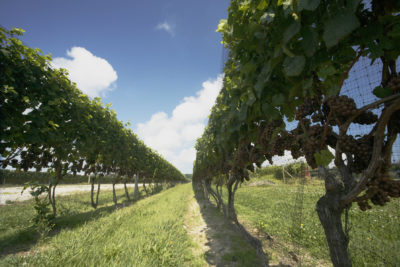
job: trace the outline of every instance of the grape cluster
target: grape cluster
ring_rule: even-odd
[[[261,166],[262,162],[264,161],[264,157],[260,150],[256,147],[253,147],[250,152],[250,161],[255,163],[257,166],[257,167]]]
[[[396,181],[391,179],[386,175],[381,175],[383,176],[377,177],[367,184],[367,189],[365,195],[359,197],[355,200],[359,206],[361,210],[365,211],[365,210],[373,208],[369,205],[368,200],[369,200],[375,205],[383,206],[390,201],[390,197],[396,198],[400,197],[400,181]]]
[[[360,173],[367,168],[370,160],[373,147],[373,137],[366,135],[356,140],[353,136],[346,135],[339,138],[339,144],[340,148],[344,153],[353,155],[353,159],[347,159],[352,162],[351,165],[351,171],[355,173]]]
[[[329,146],[335,148],[338,140],[337,137],[331,134],[327,135],[326,138],[325,143]]]
[[[314,99],[306,98],[302,104],[298,106],[296,112],[295,116],[296,120],[300,120],[305,117],[312,114],[315,110],[317,110],[319,106],[317,101]]]
[[[292,144],[293,144],[295,140],[293,136],[287,132],[282,132],[280,135],[276,136],[274,142],[272,146],[272,152],[274,155],[283,156],[284,156],[284,152],[285,150],[289,150],[292,148]]]
[[[245,180],[249,181],[250,179],[249,173],[247,169],[244,169],[238,166],[235,166],[232,170],[232,175],[239,177],[241,182],[243,182]]]
[[[340,118],[352,116],[357,110],[356,103],[355,105],[354,99],[348,97],[348,96],[342,95],[344,96],[332,96],[327,99],[327,104],[334,114],[336,116]]]
[[[319,122],[323,122],[326,121],[326,117],[323,113],[319,112],[315,112],[312,116],[312,118],[311,116],[313,122],[315,123]]]
[[[245,142],[240,142],[237,150],[235,156],[235,165],[238,166],[242,167],[246,166],[249,161],[249,152],[248,145],[245,144]]]
[[[291,148],[290,147],[291,154],[294,159],[297,159],[302,156],[302,152],[300,144],[297,142],[293,142]]]
[[[300,123],[296,128],[290,131],[289,133],[291,136],[291,138],[293,138],[291,147],[289,149],[291,152],[293,158],[296,159],[303,155],[302,149],[302,145],[303,141],[302,136],[304,132],[302,126],[301,128]]]
[[[378,118],[374,113],[370,111],[367,111],[361,114],[362,115],[357,116],[353,122],[356,123],[366,125],[372,124],[376,122],[377,122]]]
[[[347,135],[343,135],[345,136],[341,136],[339,140],[339,144],[340,148],[343,152],[348,153],[354,154],[357,148],[357,146],[356,141],[353,136]]]
[[[367,135],[357,140],[356,145],[356,147],[354,151],[354,160],[352,165],[351,170],[356,173],[360,173],[367,168],[370,162],[372,154],[373,146],[373,138]]]
[[[272,151],[273,142],[271,142],[273,138],[273,134],[276,128],[282,126],[283,122],[282,120],[275,120],[273,121],[268,123],[264,122],[260,125],[258,129],[258,133],[257,144],[260,145],[261,149],[260,153],[264,154],[265,158],[269,160],[272,165],[272,163],[271,159],[273,155],[271,155]]]
[[[254,165],[252,164],[250,164],[246,166],[246,169],[252,172],[254,172],[255,168],[254,170]]]
[[[320,150],[322,140],[323,136],[324,129],[325,128],[320,125],[316,124],[318,125],[313,125],[309,127],[308,133],[308,137],[302,145],[302,151],[303,151],[308,164],[313,168],[317,168],[317,164],[314,157],[314,154]],[[328,135],[331,133],[332,129],[331,127],[328,127]]]

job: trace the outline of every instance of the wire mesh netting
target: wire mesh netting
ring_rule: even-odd
[[[349,219],[350,229],[349,236],[350,240],[349,245],[349,250],[352,260],[353,266],[400,266],[400,257],[398,251],[400,251],[400,229],[399,225],[400,213],[400,201],[396,199],[384,206],[374,206],[372,209],[365,212],[360,212],[357,207],[352,207],[349,213]],[[373,103],[379,99],[372,93],[374,88],[381,85],[382,75],[382,63],[379,59],[373,62],[368,58],[362,57],[354,66],[350,72],[348,77],[343,86],[341,93],[354,99],[358,108]],[[399,178],[398,167],[400,163],[400,141],[398,135],[392,149],[392,161],[393,167],[391,173],[392,177]],[[356,137],[368,134],[374,125],[367,125],[353,124],[349,129],[348,134]],[[382,104],[378,109],[372,111],[378,116],[384,107]],[[397,70],[400,66],[399,59],[396,63]]]
[[[257,213],[257,219],[253,222],[260,233],[259,238],[268,237],[269,248],[279,251],[278,255],[273,256],[274,252],[267,251],[270,257],[279,257],[279,264],[294,266],[331,266],[329,252],[324,232],[315,209],[318,199],[325,194],[324,182],[316,169],[311,174],[311,179],[305,174],[291,176],[286,181],[282,180],[283,184],[269,185],[267,186],[258,180],[256,187],[246,186],[238,190],[236,201],[239,213],[246,217],[247,208],[252,209],[248,216],[248,221]],[[347,223],[343,215],[343,224],[347,227],[349,239],[349,252],[353,266],[400,266],[400,219],[400,199],[394,199],[385,206],[375,206],[370,210],[362,212],[356,204],[349,207]],[[354,100],[358,108],[371,104],[379,100],[373,93],[374,88],[381,85],[383,63],[379,60],[372,61],[368,58],[362,56],[354,65],[344,83],[340,94],[348,96]],[[392,148],[392,163],[393,167],[390,174],[396,179],[400,179],[400,137],[398,137]],[[353,123],[349,128],[347,134],[359,138],[370,133],[374,125],[365,125]],[[294,161],[286,150],[284,157],[274,158],[274,163],[278,165],[293,164]],[[229,57],[229,49],[222,47],[222,67]],[[384,104],[370,111],[379,116],[384,108]],[[297,122],[285,122],[289,130],[297,126]],[[395,63],[398,70],[400,67],[400,59]],[[330,172],[338,172],[334,168]],[[275,179],[277,175],[270,175]],[[268,203],[263,206],[259,203]],[[283,174],[285,169],[281,166]],[[333,130],[338,131],[337,127]]]
[[[373,93],[374,88],[381,85],[382,75],[382,62],[379,60],[371,61],[371,59],[362,56],[355,64],[349,73],[348,77],[344,83],[341,92],[342,95],[346,95],[354,99],[358,108],[365,106],[379,100]],[[348,135],[359,136],[368,134],[374,125],[368,125],[352,124],[348,131]],[[392,155],[392,164],[400,163],[400,143],[399,136],[393,146]],[[382,104],[379,108],[372,110],[376,115],[380,114],[384,106]],[[398,69],[400,66],[400,60],[398,60],[396,64]]]

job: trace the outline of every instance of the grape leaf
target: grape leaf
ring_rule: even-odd
[[[314,153],[314,157],[318,166],[325,166],[329,165],[329,163],[334,159],[334,155],[328,150],[327,149],[323,150],[319,151],[321,152]]]
[[[287,76],[298,76],[302,71],[304,67],[305,63],[305,57],[303,56],[296,56],[292,57],[286,57],[283,63],[284,71],[285,72]]]
[[[218,24],[216,32],[223,32],[226,27],[227,23],[227,20],[226,19],[222,19],[218,22],[220,23]]]
[[[314,10],[317,8],[320,2],[320,0],[299,0],[298,3],[298,11],[307,10],[313,11]]]
[[[380,98],[383,98],[389,96],[393,93],[391,89],[387,87],[378,86],[374,88],[373,93],[376,96]]]
[[[327,62],[329,63],[323,65],[317,72],[319,78],[326,79],[327,77],[336,73],[336,69],[334,67],[331,62]]]
[[[342,39],[349,34],[354,30],[360,26],[359,22],[355,14],[347,9],[342,12],[339,12],[331,18],[325,23],[324,28],[323,39],[327,46],[329,48],[335,45]]]
[[[279,93],[280,94],[273,95],[272,100],[272,102],[274,105],[275,106],[281,105],[285,103],[285,98],[283,94]]]
[[[259,10],[263,10],[268,6],[268,2],[266,0],[262,0],[262,2],[261,0],[257,6],[258,11]]]
[[[309,57],[313,56],[316,50],[318,43],[318,37],[316,32],[315,31],[312,27],[304,27],[302,30],[302,35],[303,39],[301,44],[306,56]]]
[[[294,36],[299,32],[301,26],[299,25],[301,24],[296,21],[294,22],[288,26],[283,35],[283,43],[285,44]]]

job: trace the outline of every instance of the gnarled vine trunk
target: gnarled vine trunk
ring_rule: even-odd
[[[348,250],[348,246],[349,240],[343,229],[343,227],[341,219],[344,209],[338,207],[339,199],[339,195],[331,195],[327,194],[320,198],[317,204],[317,208],[316,208],[319,218],[324,229],[326,238],[328,243],[330,255],[332,262],[335,267],[345,267],[352,266],[349,256]]]
[[[202,181],[203,185],[203,187],[202,185],[204,197],[208,202],[209,200],[209,193],[207,185],[207,181]]]
[[[230,179],[229,179],[227,184],[228,192],[228,204],[227,209],[226,216],[233,221],[238,229],[244,236],[248,241],[256,250],[257,253],[262,260],[262,266],[267,266],[266,264],[268,261],[267,257],[264,252],[263,250],[261,241],[251,235],[240,223],[237,218],[237,216],[234,205],[235,196],[240,180],[235,177],[235,175],[231,175]]]
[[[113,201],[116,206],[117,204],[117,200],[115,188],[115,182],[114,180],[112,184],[113,192]]]
[[[222,208],[224,215],[225,217],[226,215],[225,206],[222,199],[222,195],[218,190],[218,185],[216,186],[216,190],[214,191],[211,185],[211,180],[206,180],[205,183],[205,185],[209,193],[214,199],[217,205],[217,209],[220,210]],[[222,187],[221,188],[222,190]]]
[[[143,177],[143,183],[142,184],[146,194],[147,197],[149,194],[146,187],[145,183],[146,177]]]
[[[137,173],[135,177],[135,182],[134,195],[134,199],[137,200],[139,196],[138,179],[139,181],[139,173]]]
[[[95,179],[90,179],[91,183],[91,203],[92,207],[96,209],[98,205],[98,200],[100,189],[100,177],[98,177],[95,173],[94,178]],[[95,181],[96,179],[98,184],[97,189],[96,196],[96,200],[94,200],[94,187]]]
[[[222,196],[222,192],[223,186],[221,185],[217,185],[216,188],[216,195],[219,201],[217,205],[217,207],[220,211],[222,209],[224,215],[226,218],[226,209]]]
[[[124,180],[124,185],[125,195],[128,200],[129,202],[130,200],[130,198],[127,186],[127,179]]]
[[[349,241],[348,236],[343,229],[343,226],[341,218],[345,208],[340,203],[344,193],[342,189],[342,185],[335,178],[332,174],[330,174],[326,168],[323,167],[319,169],[325,180],[326,194],[319,199],[316,206],[316,210],[324,230],[328,245],[331,259],[332,262],[335,267],[345,267],[352,266],[348,251],[348,247]]]
[[[53,216],[56,216],[57,210],[56,206],[55,193],[56,186],[58,185],[58,179],[54,180],[56,181],[51,181],[49,185],[49,203],[51,204],[53,212]]]
[[[236,213],[234,206],[234,199],[235,193],[237,189],[239,182],[239,180],[234,179],[234,176],[232,175],[227,184],[228,194],[228,201],[227,210],[226,214],[228,218],[232,220],[236,223],[239,224]]]
[[[50,181],[49,186],[49,196],[48,194],[49,199],[49,203],[51,204],[53,212],[53,216],[55,217],[57,212],[55,196],[56,185],[57,186],[62,177],[62,171],[60,163],[59,165],[56,169],[56,174],[55,179]]]

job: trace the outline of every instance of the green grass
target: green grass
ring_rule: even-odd
[[[10,204],[0,206],[0,256],[13,252],[25,251],[39,241],[39,236],[35,230],[31,221],[35,214],[34,207],[34,200],[22,201],[24,202],[11,201]],[[112,191],[109,190],[100,192],[98,209],[94,210],[91,206],[90,201],[90,193],[86,192],[64,196],[56,196],[58,215],[55,222],[56,226],[51,235],[56,233],[63,229],[76,227],[84,223],[95,219],[110,213],[115,210],[112,200]],[[117,190],[117,196],[120,204],[126,200],[123,190]]]
[[[48,239],[38,241],[29,221],[33,217],[32,202],[26,202],[0,207],[1,228],[0,241],[3,257],[0,261],[0,266],[163,266],[183,266],[198,260],[190,253],[190,241],[183,226],[191,185],[186,183],[139,201],[129,206],[116,208],[112,204],[112,196],[110,192],[102,192],[100,196],[100,204],[98,209],[94,210],[90,207],[89,194],[81,194],[58,198],[60,216],[56,222],[56,229]],[[4,255],[4,251],[14,247],[14,252],[21,243],[25,244],[26,253]],[[122,201],[122,190],[118,200]]]
[[[314,258],[329,261],[329,253],[323,229],[319,221],[315,208],[316,202],[324,193],[322,182],[313,182],[304,186],[303,206],[295,205],[298,184],[287,184],[277,183],[271,186],[248,187],[244,186],[238,189],[235,199],[235,206],[239,217],[243,220],[250,223],[259,230],[272,236],[279,245],[292,249],[296,242],[300,243],[301,250]],[[400,257],[398,253],[400,249],[400,199],[394,199],[384,207],[374,206],[372,210],[364,212],[360,211],[357,205],[353,205],[350,211],[350,239],[349,250],[352,258],[353,266],[396,266],[400,261]]]

